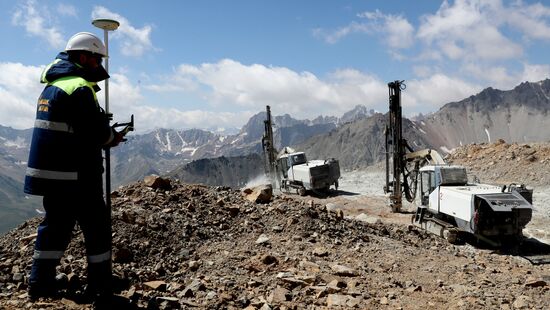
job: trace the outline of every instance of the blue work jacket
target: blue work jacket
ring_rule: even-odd
[[[90,190],[101,191],[103,166],[102,147],[113,139],[113,131],[109,125],[109,120],[105,112],[98,104],[96,93],[99,88],[95,83],[108,77],[106,71],[101,67],[97,70],[89,70],[71,61],[67,53],[63,52],[44,70],[40,81],[47,84],[38,100],[36,117],[33,132],[24,189],[25,193],[36,195],[46,195],[52,193],[69,193],[86,186]]]

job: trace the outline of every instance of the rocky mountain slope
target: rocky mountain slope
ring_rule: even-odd
[[[313,137],[296,147],[297,150],[305,151],[310,159],[315,159],[338,158],[341,167],[348,170],[373,164],[384,159],[385,159],[385,130],[387,115],[378,113],[367,118],[363,118],[353,122],[345,124],[327,134]],[[404,136],[412,147],[418,149],[422,149],[428,147],[433,147],[427,139],[421,132],[417,130],[414,123],[404,118],[403,123],[403,130]]]
[[[113,183],[116,186],[140,179],[149,174],[164,174],[195,159],[217,156],[217,149],[221,147],[224,137],[218,135],[211,132],[197,129],[180,130],[157,129],[149,133],[140,135],[135,135],[129,134],[127,143],[123,143],[112,151]]]
[[[438,111],[421,122],[419,127],[426,132],[432,144],[445,147],[449,149],[465,144],[484,142],[496,142],[499,138],[509,142],[541,142],[549,140],[550,124],[549,112],[550,108],[550,79],[533,83],[525,82],[508,91],[503,91],[491,88],[487,88],[478,94],[457,102],[447,104]]]
[[[200,159],[180,167],[170,172],[167,176],[174,178],[187,183],[199,183],[207,185],[216,186],[222,185],[234,188],[242,188],[250,181],[264,175],[264,166],[261,156],[257,154],[251,154],[244,156],[210,158]]]
[[[36,215],[35,209],[40,206],[41,200],[35,199],[31,197],[26,197],[23,192],[23,182],[28,156],[28,144],[32,134],[32,130],[18,130],[8,127],[0,126],[0,220],[0,233],[8,230],[14,227],[14,223],[20,223],[29,218]]]
[[[187,308],[210,309],[399,309],[531,309],[544,309],[550,307],[550,274],[545,266],[534,266],[521,259],[491,251],[475,249],[470,246],[455,246],[415,228],[394,224],[370,224],[345,218],[338,212],[330,212],[325,205],[285,196],[276,196],[270,203],[260,204],[245,200],[240,192],[227,188],[192,185],[175,182],[165,188],[151,188],[140,182],[123,187],[113,194],[114,273],[128,282],[117,293],[130,309],[168,309]],[[71,243],[59,270],[69,278],[62,300],[47,299],[34,303],[29,302],[25,292],[38,219],[33,219],[0,238],[0,309],[91,309],[90,305],[74,302],[85,280],[83,244],[80,233]]]
[[[482,180],[488,180],[503,185],[507,185],[511,183],[526,184],[530,186],[546,186],[550,185],[550,177],[548,174],[550,171],[550,143],[506,143],[503,139],[493,143],[485,143],[475,144],[459,147],[452,152],[446,159],[449,163],[461,165],[468,167],[469,172],[477,175]]]
[[[134,181],[151,173],[164,174],[193,161],[208,158],[246,156],[250,154],[258,154],[262,153],[261,139],[264,133],[264,121],[266,117],[266,112],[261,112],[251,117],[238,134],[224,136],[207,131],[195,129],[185,130],[178,130],[158,129],[144,135],[130,135],[127,143],[113,150],[113,184],[118,185]],[[303,142],[313,136],[329,132],[341,123],[366,117],[370,112],[363,106],[359,106],[343,115],[342,118],[320,116],[312,120],[297,120],[286,114],[273,117],[275,145],[278,147],[292,145]]]
[[[298,120],[293,118],[287,114],[272,117],[274,138],[274,142],[276,147],[292,145],[306,140],[313,136],[325,133],[335,128],[339,122],[339,119],[335,117],[324,117],[320,116],[312,121],[308,120]],[[266,112],[260,112],[250,118],[248,122],[243,127],[238,135],[227,137],[225,144],[219,148],[218,155],[231,156],[246,155],[252,153],[262,153],[261,140],[263,136],[265,127],[264,122],[267,119]]]

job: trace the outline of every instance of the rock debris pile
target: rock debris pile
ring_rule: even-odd
[[[113,273],[128,282],[117,294],[131,302],[134,308],[161,309],[379,309],[548,309],[550,305],[550,272],[546,266],[533,266],[523,259],[475,249],[470,246],[455,246],[411,226],[378,223],[372,224],[344,218],[342,213],[328,211],[323,204],[276,195],[269,202],[259,203],[245,198],[242,192],[224,187],[209,187],[148,179],[147,184],[139,182],[122,187],[113,193]],[[89,309],[91,305],[77,303],[69,297],[30,302],[26,295],[26,281],[29,274],[36,228],[40,220],[34,218],[0,238],[0,309]],[[66,295],[81,290],[85,279],[85,258],[81,233],[77,232],[65,254],[58,271],[67,282]]]
[[[482,181],[489,180],[506,185],[513,182],[533,186],[546,186],[550,185],[550,178],[548,174],[550,170],[550,143],[532,143],[526,144],[512,143],[510,144],[501,139],[494,143],[489,144],[485,143],[466,145],[456,149],[445,159],[450,163],[461,165],[468,167],[471,172],[479,177]]]

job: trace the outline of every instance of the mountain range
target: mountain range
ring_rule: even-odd
[[[459,101],[447,104],[418,124],[418,129],[424,131],[433,145],[445,147],[449,149],[462,145],[478,142],[494,142],[500,139],[510,142],[548,141],[550,137],[550,120],[548,116],[550,104],[550,79],[534,83],[524,82],[509,91],[504,91],[491,88],[485,89],[478,94]]]
[[[200,129],[172,130],[159,128],[144,134],[132,134],[128,136],[128,141],[113,150],[111,163],[113,187],[137,180],[149,174],[170,175],[187,182],[197,182],[212,185],[241,186],[246,178],[263,173],[262,157],[249,155],[262,153],[261,141],[267,112],[260,112],[250,118],[237,134],[224,135]],[[537,142],[550,140],[550,119],[548,115],[550,104],[550,79],[538,82],[524,82],[513,89],[505,91],[489,88],[460,101],[448,103],[435,112],[414,121],[405,119],[403,125],[405,137],[413,148],[420,149],[427,147],[438,149],[445,153],[460,145],[484,142],[493,142],[500,139],[510,142]],[[320,116],[312,120],[298,120],[287,114],[273,117],[275,147],[291,146],[306,153],[310,159],[338,158],[343,169],[354,169],[375,163],[385,158],[384,139],[386,115],[370,110],[363,106],[358,106],[340,117]],[[34,214],[39,201],[22,195],[22,184],[32,129],[20,130],[0,126],[0,216],[11,219],[0,224],[0,232],[5,231],[7,226],[25,219]]]
[[[428,147],[436,149],[445,155],[458,146],[476,143],[491,143],[501,139],[510,143],[541,142],[550,140],[550,79],[538,82],[525,82],[508,91],[487,88],[477,94],[456,102],[448,103],[435,112],[414,121],[403,119],[403,133],[412,148],[418,150]],[[320,158],[337,157],[344,168],[351,169],[375,163],[385,158],[384,141],[384,132],[386,115],[377,114],[373,116],[343,125],[324,135],[313,137],[296,147]],[[401,95],[406,99],[406,92]]]
[[[149,174],[167,174],[177,168],[196,160],[219,157],[234,158],[238,161],[250,154],[258,154],[262,152],[261,140],[264,133],[264,121],[266,117],[266,112],[260,112],[250,118],[237,134],[231,135],[222,135],[199,129],[178,130],[162,129],[157,129],[146,134],[129,136],[128,142],[114,149],[112,157],[113,185],[121,185]],[[287,114],[273,117],[274,142],[277,147],[299,144],[314,136],[325,134],[335,129],[340,125],[371,116],[375,112],[363,106],[357,106],[352,110],[347,112],[340,118],[334,117],[320,116],[312,120],[298,120]],[[223,185],[236,185],[235,183],[225,184]],[[194,177],[186,181],[196,180]],[[213,186],[217,184],[207,183]]]
[[[36,208],[40,207],[42,200],[37,197],[32,197],[26,196],[23,192],[23,182],[28,154],[29,147],[29,143],[32,133],[32,129],[22,130],[16,130],[8,127],[0,126],[0,220],[0,233],[6,231],[14,226],[14,223],[19,223],[32,216],[36,215]]]

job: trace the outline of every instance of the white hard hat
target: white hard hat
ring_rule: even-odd
[[[68,41],[66,46],[65,51],[76,51],[80,50],[87,51],[94,53],[99,54],[105,57],[107,57],[106,48],[102,41],[98,37],[91,33],[87,32],[79,32],[71,37]]]

